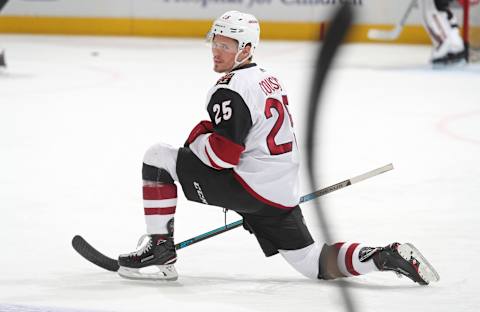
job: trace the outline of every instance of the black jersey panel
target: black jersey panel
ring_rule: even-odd
[[[227,88],[220,88],[214,92],[208,104],[207,109],[214,127],[214,131],[218,134],[240,145],[244,146],[245,140],[252,125],[252,119],[250,111],[244,100],[239,93]]]

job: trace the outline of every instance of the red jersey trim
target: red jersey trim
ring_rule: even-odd
[[[245,150],[245,147],[230,140],[214,132],[208,137],[208,141],[215,155],[223,161],[234,166],[236,166],[239,162],[241,153]]]
[[[290,207],[284,206],[277,203],[271,201],[263,197],[254,191],[235,171],[233,171],[233,174],[235,178],[243,187],[247,192],[258,200],[264,203],[277,208],[286,210],[290,210],[296,207],[297,206]]]
[[[210,156],[206,147],[205,148],[205,152],[212,167],[215,169],[219,170],[224,169],[224,168],[215,163],[211,157]]]

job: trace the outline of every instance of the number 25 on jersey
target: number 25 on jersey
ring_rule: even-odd
[[[222,120],[229,120],[232,116],[232,109],[230,106],[231,100],[227,100],[227,101],[222,102],[222,104],[214,104],[213,107],[213,111],[215,115],[215,124],[219,124]]]

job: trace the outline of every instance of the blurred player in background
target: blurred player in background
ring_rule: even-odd
[[[437,279],[425,258],[410,244],[393,243],[385,247],[371,247],[356,243],[338,243],[330,245],[314,241],[305,223],[299,204],[299,172],[300,158],[295,137],[293,119],[288,109],[289,102],[283,83],[275,76],[251,61],[259,43],[260,31],[258,20],[252,15],[229,10],[213,23],[210,35],[214,71],[224,74],[208,92],[206,106],[210,119],[201,121],[193,128],[183,148],[177,148],[161,143],[154,145],[145,153],[142,170],[144,209],[147,235],[142,236],[143,247],[131,253],[120,255],[118,261],[120,267],[118,273],[124,278],[141,279],[176,280],[178,276],[174,264],[177,259],[173,235],[177,195],[176,182],[180,184],[187,199],[195,202],[227,208],[236,212],[243,217],[245,228],[255,235],[266,257],[280,253],[289,264],[302,274],[311,279],[332,279],[359,275],[377,271],[392,271],[405,276],[420,284],[426,284]],[[244,258],[246,267],[250,262]]]
[[[431,60],[432,64],[437,65],[446,65],[461,62],[466,59],[466,51],[464,42],[460,34],[457,21],[450,8],[450,4],[455,0],[419,0],[423,19],[424,25],[432,41],[433,45]]]
[[[0,68],[5,67],[6,67],[5,57],[5,53],[1,46],[0,47]],[[0,13],[5,5],[8,1],[9,0],[0,0]]]
[[[6,68],[4,67],[6,67],[5,56],[5,52],[2,50],[0,50],[0,67]]]

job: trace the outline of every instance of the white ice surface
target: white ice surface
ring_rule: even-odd
[[[145,232],[141,193],[141,163],[144,151],[158,140],[180,146],[195,123],[207,117],[204,106],[206,92],[219,76],[212,71],[210,52],[201,40],[175,40],[140,38],[17,36],[1,35],[0,46],[6,49],[8,69],[0,74],[0,305],[20,305],[104,311],[344,311],[338,282],[309,281],[290,268],[280,256],[265,259],[254,237],[238,229],[179,251],[177,266],[180,277],[177,282],[163,283],[129,281],[95,267],[77,255],[70,246],[70,239],[79,233],[110,257],[134,250],[137,238]],[[359,311],[479,311],[480,210],[480,66],[472,65],[445,70],[433,70],[427,64],[430,51],[426,46],[370,45],[346,45],[332,71],[324,97],[318,146],[319,181],[325,186],[392,162],[395,170],[323,197],[322,203],[336,241],[357,241],[376,246],[396,241],[415,243],[441,274],[440,282],[427,287],[420,287],[391,273],[378,273],[351,279],[348,283]],[[255,61],[279,75],[287,89],[300,145],[304,139],[306,99],[315,48],[312,43],[292,42],[261,42]],[[176,217],[176,240],[180,241],[223,225],[223,215],[220,209],[191,203],[180,197]],[[315,239],[322,240],[310,203],[302,208]],[[229,213],[228,221],[238,220],[234,213]],[[305,178],[303,192],[309,191]]]

